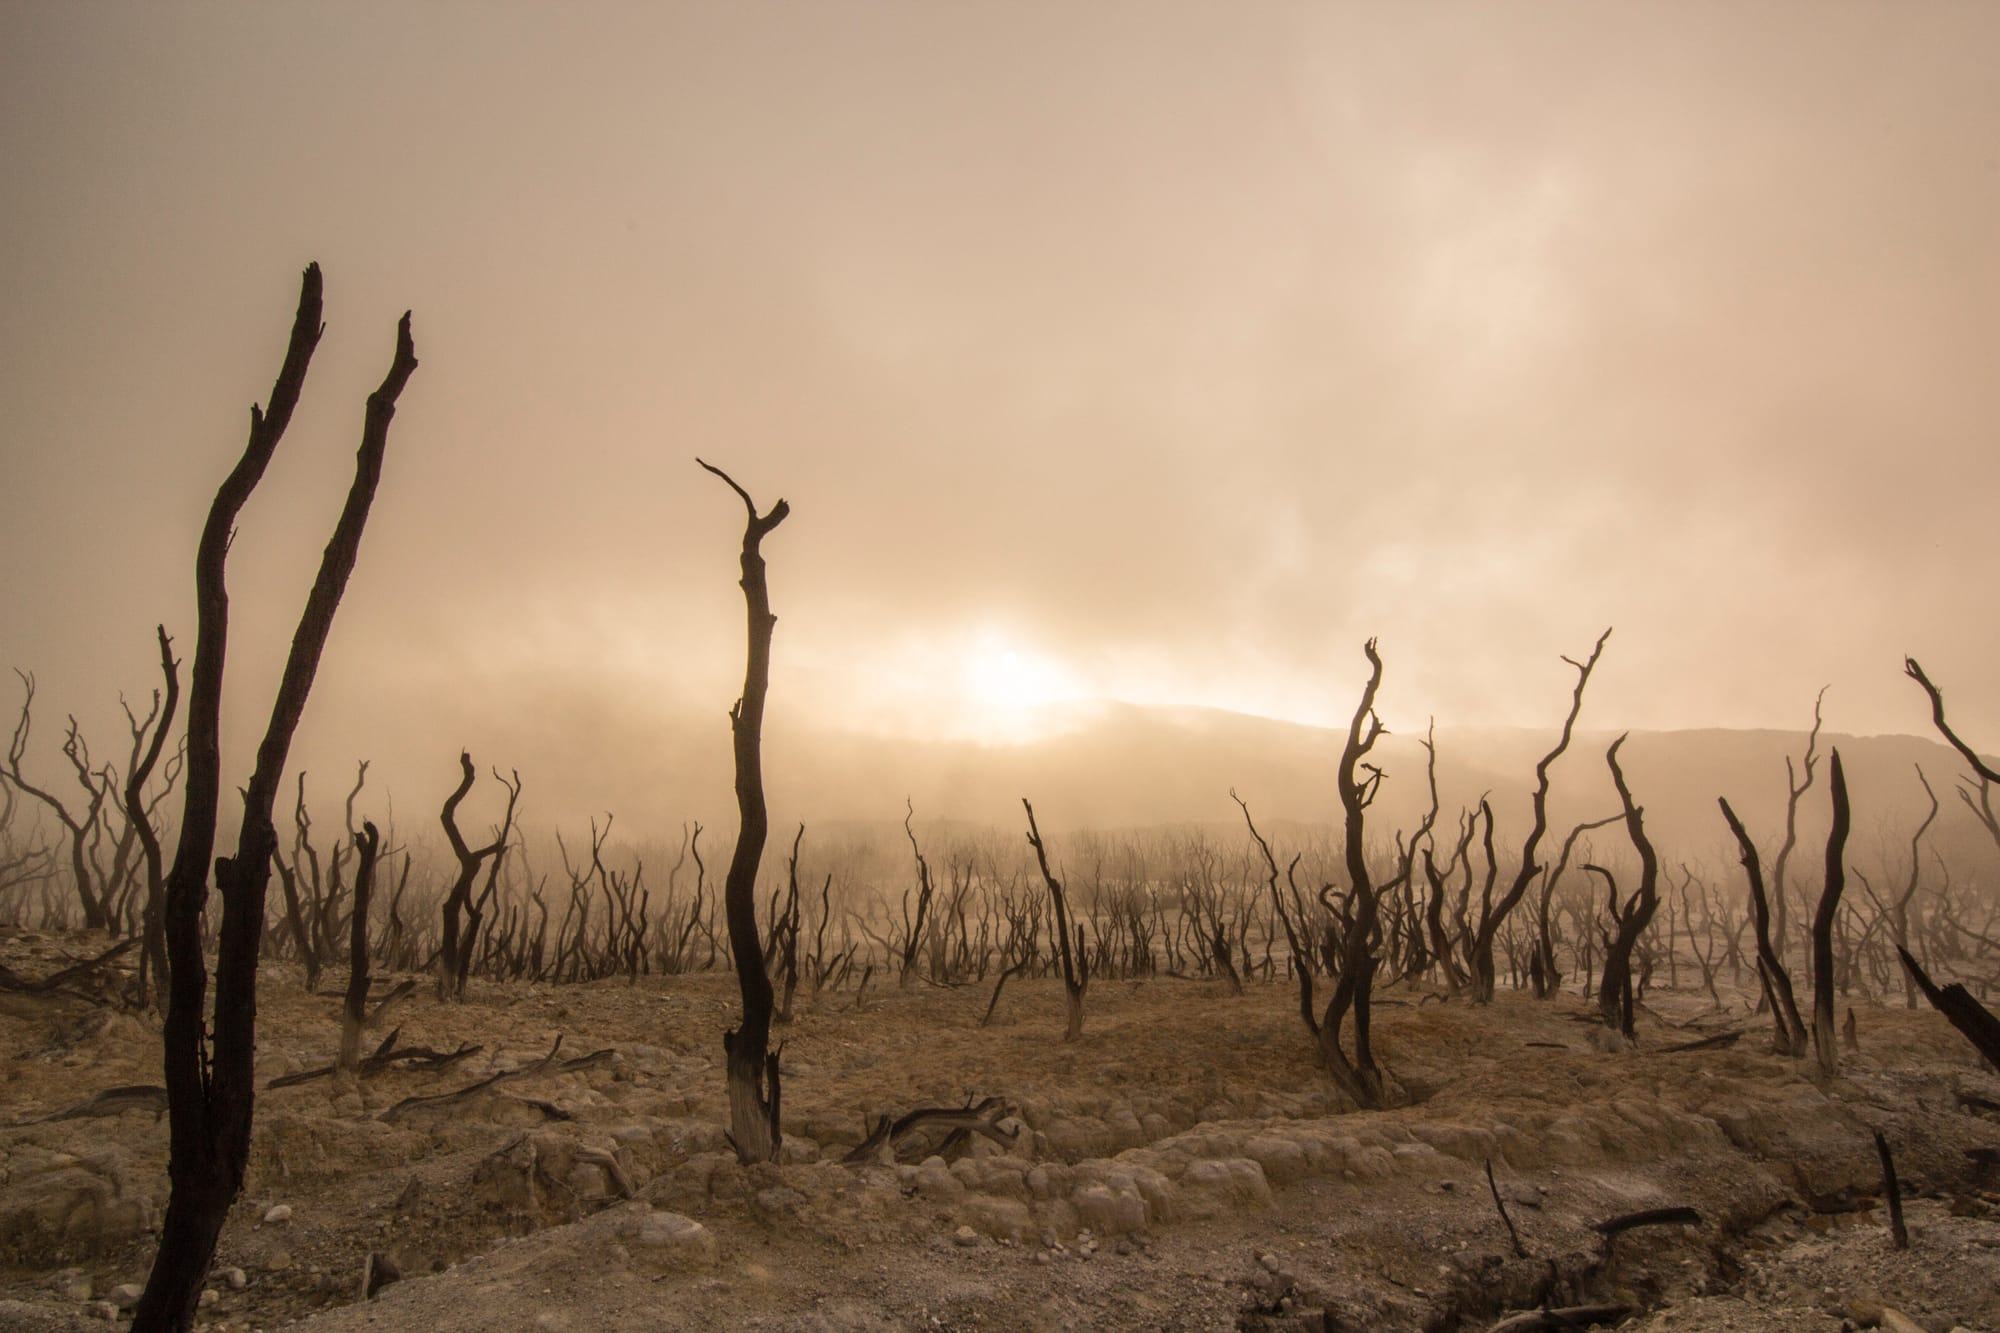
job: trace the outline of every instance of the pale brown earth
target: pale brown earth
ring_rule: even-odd
[[[1601,1051],[1585,1002],[1507,996],[1487,1010],[1393,989],[1377,1012],[1377,1047],[1409,1103],[1386,1113],[1348,1111],[1315,1064],[1288,984],[1260,985],[1233,999],[1212,983],[1168,979],[1091,985],[1083,1040],[1063,1045],[1060,983],[1010,981],[991,1029],[978,1028],[988,988],[846,991],[802,1002],[784,1038],[786,1162],[744,1170],[724,1145],[720,1033],[736,1011],[733,978],[702,975],[560,988],[476,985],[462,1005],[420,994],[399,1011],[403,1045],[484,1048],[449,1070],[313,1083],[261,1093],[248,1184],[222,1240],[204,1325],[213,1330],[679,1329],[1482,1329],[1538,1300],[1631,1303],[1635,1330],[1837,1330],[1903,1314],[1928,1330],[2000,1330],[2000,1182],[1980,1177],[1966,1150],[2000,1146],[2000,1120],[1960,1096],[2000,1103],[2000,1082],[1934,1013],[1858,1007],[1859,1050],[1825,1088],[1799,1063],[1769,1055],[1764,1021],[1688,993],[1650,996],[1636,1051]],[[33,1123],[115,1086],[158,1083],[156,1022],[73,998],[0,1001],[0,1330],[100,1329],[115,1287],[143,1281],[165,1188],[166,1125],[149,1110]],[[839,1165],[871,1116],[992,1094],[1010,1102],[1023,1132],[1010,1152],[983,1141],[951,1163]],[[338,999],[304,994],[295,970],[266,966],[260,1008],[261,1078],[330,1062]],[[383,1117],[402,1098],[449,1091],[540,1058],[560,1035],[562,1057],[616,1051],[587,1069],[514,1079],[462,1104]],[[0,938],[0,961],[31,978],[94,949],[88,941],[16,933]],[[1870,1130],[1887,1132],[1906,1186],[1911,1248],[1891,1248]],[[1606,1254],[1591,1222],[1669,1204],[1698,1208],[1702,1223],[1628,1231]],[[369,1254],[388,1255],[405,1276],[368,1302],[356,1299]],[[1735,1048],[1668,1054],[1658,1047],[1734,1026],[1747,1031]],[[1489,1157],[1527,1255],[1514,1256],[1482,1171]],[[623,1192],[589,1149],[611,1154],[637,1197]]]

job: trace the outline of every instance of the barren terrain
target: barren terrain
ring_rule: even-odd
[[[464,1004],[441,1004],[424,985],[391,1015],[399,1048],[476,1049],[438,1070],[399,1063],[360,1079],[325,1077],[260,1092],[249,1180],[220,1245],[205,1326],[222,1330],[756,1329],[1484,1329],[1537,1304],[1625,1306],[1636,1329],[1837,1330],[1847,1325],[2000,1331],[2000,1207],[1990,1157],[2000,1142],[2000,1082],[1936,1013],[1861,1007],[1839,1077],[1822,1087],[1801,1063],[1767,1054],[1766,1020],[1688,993],[1648,995],[1636,1050],[1606,1051],[1584,1001],[1507,995],[1485,1010],[1395,986],[1377,1001],[1376,1043],[1404,1104],[1383,1113],[1349,1111],[1316,1064],[1289,985],[1264,984],[1231,998],[1219,983],[1165,979],[1092,985],[1082,1040],[1065,1045],[1059,982],[1009,982],[990,1027],[979,1027],[988,988],[872,987],[801,998],[783,1048],[785,1161],[745,1170],[725,1144],[721,1033],[737,1012],[734,979],[709,974],[557,987],[474,983]],[[92,1103],[105,1090],[159,1083],[157,1022],[73,996],[9,996],[0,1014],[6,1090],[0,1148],[0,1329],[89,1329],[117,1316],[120,1284],[143,1282],[165,1193],[166,1123],[146,1094]],[[295,969],[266,963],[260,999],[260,1082],[332,1063],[338,994],[305,995]],[[875,1116],[994,1097],[1008,1109],[991,1138],[843,1165]],[[0,961],[32,977],[98,950],[81,938],[7,931]],[[1903,1181],[1910,1245],[1893,1249],[1871,1130],[1885,1132]],[[1600,1235],[1593,1223],[1667,1206],[1694,1208],[1700,1219]],[[1735,1045],[1671,1053],[1664,1047],[1740,1028]],[[408,1103],[516,1070],[524,1071],[457,1100]],[[401,1275],[362,1300],[368,1271]],[[1488,1189],[1488,1161],[1519,1247]]]

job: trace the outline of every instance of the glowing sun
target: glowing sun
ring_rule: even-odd
[[[958,687],[967,730],[982,739],[1004,742],[1032,739],[1061,724],[1058,716],[1089,697],[1080,679],[1057,660],[1014,642],[997,631],[985,630],[974,634],[961,659]]]

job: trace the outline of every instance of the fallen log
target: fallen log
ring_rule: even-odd
[[[421,1108],[440,1108],[467,1102],[507,1081],[530,1077],[546,1071],[556,1063],[556,1055],[564,1039],[558,1035],[547,1054],[535,1063],[512,1070],[504,1070],[463,1088],[441,1094],[408,1097],[387,1109],[377,1119],[391,1123],[410,1110]]]
[[[140,940],[136,937],[123,941],[95,957],[73,964],[43,978],[32,980],[23,977],[0,963],[0,989],[28,995],[47,995],[55,993],[68,983],[89,975],[138,946]]]
[[[462,1043],[454,1052],[440,1052],[430,1047],[397,1047],[395,1043],[400,1033],[400,1028],[393,1030],[371,1055],[357,1063],[356,1072],[361,1078],[371,1077],[395,1066],[435,1073],[448,1069],[482,1050],[484,1045]],[[267,1090],[295,1086],[333,1075],[338,1069],[337,1063],[275,1077],[265,1084]]]
[[[1017,1133],[999,1130],[996,1122],[1008,1112],[1004,1099],[991,1095],[977,1103],[958,1108],[920,1108],[892,1121],[886,1114],[877,1118],[868,1136],[842,1159],[843,1164],[854,1165],[872,1162],[885,1144],[899,1154],[904,1141],[919,1130],[942,1126],[952,1130],[934,1152],[941,1156],[964,1142],[969,1135],[978,1134],[1008,1149],[1015,1145]]]
[[[1732,1030],[1701,1039],[1684,1042],[1658,1048],[1655,1054],[1669,1054],[1732,1047],[1743,1035],[1740,1030]]]
[[[13,1122],[6,1127],[15,1128],[76,1119],[109,1117],[136,1110],[152,1111],[156,1117],[165,1113],[167,1106],[167,1095],[164,1087],[149,1085],[129,1085],[105,1090],[82,1103],[49,1115]]]

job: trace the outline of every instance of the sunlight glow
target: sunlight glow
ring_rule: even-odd
[[[971,738],[1000,743],[1028,741],[1061,727],[1066,707],[1087,701],[1089,692],[1082,681],[1059,661],[1024,647],[998,630],[984,629],[975,632],[962,654],[958,675],[960,730]]]

